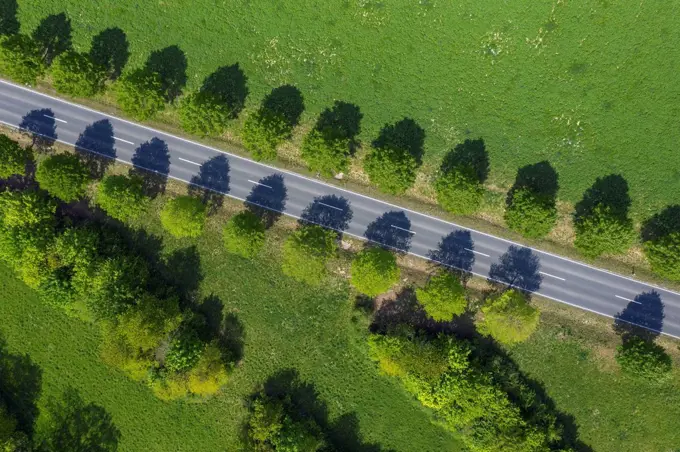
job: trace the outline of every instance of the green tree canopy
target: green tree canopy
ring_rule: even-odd
[[[350,140],[346,138],[338,138],[324,135],[323,131],[313,128],[306,136],[303,141],[301,148],[301,154],[302,158],[306,163],[310,170],[318,172],[326,176],[332,176],[339,173],[345,172],[349,169],[350,157]]]
[[[15,34],[10,36],[0,37],[0,72],[8,76],[18,82],[24,84],[34,85],[38,77],[42,76],[45,70],[39,45],[31,37],[21,34]]]
[[[168,351],[165,358],[165,368],[172,373],[179,373],[187,371],[196,365],[199,361],[205,345],[200,339],[196,330],[188,326],[184,326],[180,330],[178,334],[174,337],[170,343]]]
[[[212,135],[218,135],[224,132],[229,123],[232,118],[232,109],[226,104],[221,101],[218,97],[207,91],[200,91],[189,95],[181,102],[179,111],[181,123],[184,130],[190,133],[203,136]]]
[[[3,134],[0,134],[0,179],[6,179],[13,175],[19,175],[24,176],[26,171],[26,165],[32,159],[30,150],[19,145],[19,143]]]
[[[190,237],[197,237],[201,235],[206,219],[206,207],[200,199],[189,196],[181,196],[167,201],[160,214],[161,223],[166,230],[172,235],[177,238]]]
[[[557,219],[557,211],[554,200],[550,197],[543,194],[534,192],[528,188],[520,188],[512,193],[511,200],[506,209],[505,214],[505,220],[509,228],[529,238],[539,238],[545,236],[551,231],[555,224]]]
[[[291,234],[283,245],[282,266],[283,273],[297,280],[312,285],[320,285],[327,272],[326,267],[327,262],[337,251],[337,236],[335,232],[316,225],[305,225]]]
[[[641,379],[656,383],[663,382],[669,379],[672,366],[671,358],[662,347],[650,340],[646,340],[638,336],[634,336],[624,338],[624,343],[617,348],[616,359],[624,372],[629,375]]]
[[[249,115],[244,124],[242,132],[242,139],[245,146],[251,153],[255,160],[274,160],[277,155],[276,148],[287,139],[290,137],[292,129],[286,122],[285,117],[268,110],[261,108],[261,109]]]
[[[395,195],[403,193],[414,184],[416,177],[416,171],[419,165],[415,157],[404,150],[394,147],[383,146],[371,149],[370,153],[366,157],[364,163],[364,168],[371,182],[377,185],[379,189],[386,193]]]
[[[143,182],[141,178],[133,176],[115,175],[108,175],[99,183],[95,202],[112,217],[125,222],[138,217],[145,212],[148,207],[149,199],[144,193]]]
[[[437,321],[451,321],[453,317],[463,314],[467,306],[467,300],[464,288],[460,281],[459,277],[448,271],[443,271],[436,275],[431,277],[426,286],[416,290],[416,295],[419,302],[423,307],[429,317]]]
[[[246,210],[232,217],[227,223],[223,232],[223,238],[225,246],[228,252],[239,255],[246,258],[251,258],[257,254],[264,244],[265,236],[265,226],[260,217],[248,210]]]
[[[483,198],[485,190],[483,185],[488,175],[489,169],[489,157],[483,140],[479,139],[475,140],[466,139],[463,143],[457,145],[445,155],[434,183],[438,203],[445,209],[455,214],[470,214],[478,210]]]
[[[124,112],[141,121],[149,119],[157,113],[161,111],[165,108],[165,94],[162,80],[158,74],[144,69],[138,69],[120,78],[115,85],[115,90],[118,104]]]
[[[64,153],[50,156],[40,162],[35,177],[42,188],[52,195],[66,202],[71,202],[84,197],[90,178],[88,169],[81,161],[79,157],[73,154]]]
[[[149,276],[149,270],[146,261],[140,256],[133,256],[122,254],[117,256],[107,258],[100,262],[92,269],[88,269],[87,279],[75,280],[86,287],[76,288],[79,293],[84,294],[86,304],[96,319],[112,319],[125,312],[136,303],[144,293],[145,286]]]
[[[143,294],[137,303],[135,308],[125,312],[118,318],[118,331],[126,340],[129,345],[143,352],[149,352],[160,346],[163,340],[167,338],[171,332],[178,328],[182,318],[177,298],[160,299],[150,294]]]
[[[505,344],[511,344],[525,341],[536,329],[539,322],[540,312],[529,304],[526,296],[518,290],[512,289],[489,297],[482,308],[483,318],[478,325],[480,332],[489,335],[498,341]]]
[[[54,221],[54,217],[56,210],[56,204],[51,200],[40,192],[33,190],[29,190],[21,192],[15,192],[7,190],[0,194],[0,217],[4,225],[9,228],[18,227],[36,226],[40,224],[50,224]]]
[[[668,207],[645,222],[642,228],[641,236],[645,253],[653,271],[658,274],[671,280],[680,281],[680,205],[674,205]]]
[[[351,269],[351,284],[360,292],[371,297],[376,296],[387,291],[399,280],[400,274],[400,270],[397,264],[395,255],[391,252],[378,247],[374,247],[363,250],[357,254],[352,262]]]
[[[611,208],[601,205],[594,208],[591,214],[575,219],[576,238],[574,242],[575,247],[586,257],[595,258],[605,253],[616,254],[625,252],[631,245],[635,237],[632,221],[627,218],[621,218],[614,214]]]
[[[90,97],[101,91],[104,87],[103,82],[105,75],[102,69],[93,63],[89,55],[80,53],[73,51],[67,51],[56,58],[50,68],[50,71],[55,89],[59,92],[67,95],[79,97]]]

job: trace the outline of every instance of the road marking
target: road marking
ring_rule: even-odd
[[[248,180],[248,182],[265,187],[270,189],[274,189],[272,187],[264,184],[262,184],[258,182],[250,180]]]
[[[198,166],[201,166],[201,164],[195,162],[179,157],[178,159],[185,162]]]
[[[132,142],[124,139],[113,136],[114,140],[119,141],[132,145],[136,144]]]
[[[557,279],[562,281],[566,281],[566,279],[560,277],[547,273],[540,271],[539,272],[540,274]]]
[[[413,235],[416,235],[416,232],[396,226],[397,225],[391,225],[391,227],[402,231],[407,232]]]
[[[335,206],[329,205],[319,201],[316,202],[316,203],[339,211],[343,211],[344,210]]]
[[[638,304],[642,304],[643,303],[630,299],[617,295],[615,295],[615,297],[626,301]]]
[[[490,257],[490,255],[476,251],[472,249],[464,248],[464,250],[471,252],[475,254],[478,254],[486,257]]]
[[[62,123],[66,123],[67,125],[67,121],[57,118],[56,117],[45,114],[43,116],[54,120]]]

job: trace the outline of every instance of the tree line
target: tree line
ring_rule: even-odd
[[[122,111],[138,120],[148,120],[157,115],[169,104],[177,105],[182,128],[189,133],[202,136],[223,134],[244,109],[248,93],[246,76],[238,65],[222,66],[206,78],[199,89],[181,96],[187,77],[187,60],[180,48],[172,46],[152,53],[141,68],[125,69],[129,54],[125,33],[117,28],[107,29],[94,37],[89,52],[76,52],[71,43],[70,19],[64,13],[47,17],[30,35],[19,33],[18,27],[7,27],[0,39],[0,72],[21,83],[34,85],[38,79],[47,76],[57,91],[68,96],[91,97],[110,89]],[[623,253],[635,242],[634,225],[628,214],[627,186],[621,187],[615,179],[623,179],[614,175],[598,179],[574,210],[575,247],[587,258]],[[397,122],[385,125],[376,139],[371,142],[363,162],[363,168],[371,182],[386,194],[399,195],[412,188],[423,159],[424,130],[412,119],[405,118]],[[362,116],[357,106],[337,100],[334,105],[324,110],[302,141],[301,156],[311,171],[328,176],[347,172],[359,145],[357,140]],[[558,186],[557,174],[546,161],[520,168],[515,183],[507,195],[504,219],[510,229],[530,239],[544,238],[554,227],[558,217],[556,205]],[[489,170],[489,162],[482,140],[467,140],[446,154],[431,182],[439,205],[453,214],[471,215],[481,208],[485,194],[485,183]],[[256,160],[274,160],[277,156],[277,148],[291,138],[304,110],[303,96],[296,87],[285,85],[273,89],[244,121],[241,133],[243,144]],[[666,278],[680,280],[680,218],[677,206],[673,206],[649,219],[641,236],[643,247],[653,271]],[[625,196],[608,196],[614,190],[600,190],[605,183],[615,181]]]

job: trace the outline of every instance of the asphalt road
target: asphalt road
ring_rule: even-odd
[[[216,192],[298,218],[324,225],[354,236],[365,239],[532,292],[554,300],[680,338],[680,294],[558,256],[463,227],[455,224],[250,160],[55,98],[0,80],[0,123],[32,132],[36,141],[57,141],[74,146],[85,155],[101,155],[158,173],[149,180],[160,189],[166,176],[193,184],[204,197]]]

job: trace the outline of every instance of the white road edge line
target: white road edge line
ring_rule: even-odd
[[[396,226],[397,225],[391,225],[391,227],[402,231],[407,232],[413,235],[416,235],[416,232]]]
[[[490,257],[490,255],[476,251],[472,249],[464,248],[464,250],[472,252],[472,253],[487,257],[491,258]]]
[[[272,187],[255,181],[248,179],[248,182],[252,183],[256,185],[259,185],[270,189],[274,189]]]
[[[329,205],[325,203],[318,201],[316,201],[316,203],[339,211],[343,211],[344,210],[335,206]]]
[[[45,114],[43,114],[43,116],[54,120],[62,123],[66,123],[67,124],[68,122],[64,120],[54,117],[56,116],[52,116]]]
[[[441,265],[463,271],[485,279],[519,289],[528,293],[533,293],[560,303],[600,315],[604,317],[614,319],[647,329],[654,332],[678,339],[680,339],[680,336],[675,335],[642,325],[638,325],[630,321],[620,318],[569,302],[535,291],[528,291],[522,288],[490,277],[470,270],[449,265],[426,256],[411,252],[406,253],[426,260],[436,262]],[[148,170],[179,181],[216,192],[237,200],[278,212],[298,220],[302,220],[302,218],[289,213],[277,211],[268,206],[264,206],[247,200],[228,193],[223,193],[217,190],[174,176],[149,169]],[[379,245],[389,247],[389,246],[346,231],[336,229],[317,223],[320,225],[336,231],[340,233],[349,235],[363,241],[376,243]],[[84,148],[63,140],[57,139],[56,141],[63,144],[89,151],[88,149]],[[132,163],[119,158],[113,158],[117,161],[134,167]],[[7,122],[0,120],[1,123],[20,130],[22,129]],[[1,78],[0,83],[6,83]],[[97,152],[91,151],[96,154],[103,155]],[[304,220],[310,223],[315,222]],[[110,156],[105,155],[106,157],[111,158]],[[404,251],[396,249],[400,252]]]
[[[556,276],[545,272],[539,271],[540,274],[557,279],[562,281],[566,281],[566,279],[561,277]]]
[[[535,252],[543,254],[617,277],[631,281],[641,285],[653,288],[680,296],[680,293],[663,287],[641,281],[578,261],[497,236],[464,226],[436,217],[399,206],[394,204],[333,185],[317,179],[313,179],[294,172],[279,168],[259,162],[185,138],[140,124],[122,118],[71,102],[1,79],[0,83],[50,99],[77,108],[104,116],[113,119],[188,143],[241,160],[268,168],[280,173],[288,174],[341,191],[378,202],[382,204],[409,212],[465,230],[470,231],[508,243],[530,249]]]
[[[638,304],[642,304],[643,303],[634,300],[617,295],[615,295],[615,297],[626,301]]]
[[[201,166],[201,164],[195,162],[179,157],[178,158],[178,159],[187,163],[189,163],[197,166]]]
[[[135,145],[136,144],[132,142],[124,139],[113,136],[114,140],[126,143],[131,145]]]

